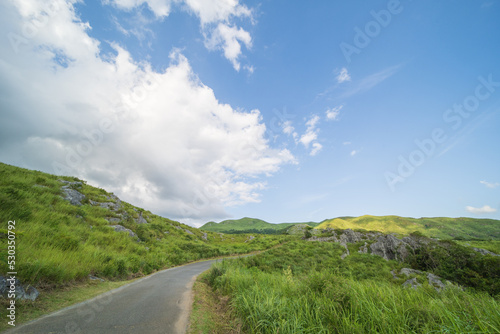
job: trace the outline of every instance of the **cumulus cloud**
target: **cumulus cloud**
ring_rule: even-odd
[[[478,208],[470,206],[466,206],[466,211],[471,212],[469,213],[480,214],[493,213],[497,211],[498,210],[487,205],[482,206],[484,207]]]
[[[480,183],[486,186],[486,187],[494,189],[495,188],[499,186],[500,186],[500,183],[496,182],[497,183],[492,183],[485,181],[480,181]]]
[[[114,192],[123,199],[174,219],[190,218],[225,217],[225,206],[259,201],[259,192],[267,186],[263,177],[277,171],[285,163],[294,162],[294,157],[287,149],[272,149],[265,137],[266,128],[258,110],[245,112],[219,102],[212,89],[203,84],[193,71],[187,59],[177,49],[172,52],[169,67],[158,73],[146,62],[136,63],[126,49],[112,43],[115,54],[102,57],[99,50],[100,42],[88,36],[89,25],[79,19],[71,2],[59,1],[49,12],[44,1],[25,1],[0,4],[0,29],[8,34],[10,42],[0,47],[0,117],[0,161],[48,172],[74,175],[87,180],[92,184]],[[162,15],[167,15],[170,9],[157,0],[153,6]],[[32,25],[36,29],[27,36],[23,31],[25,25]],[[124,1],[125,5],[142,3],[139,1]]]
[[[343,68],[342,68],[336,78],[338,83],[342,83],[346,81],[350,81],[351,79],[350,75],[349,75],[348,71],[345,67]]]
[[[328,120],[334,120],[332,121],[338,120],[338,117],[340,113],[340,111],[343,107],[343,105],[339,105],[341,106],[334,107],[327,110],[325,114],[326,114],[327,121]]]
[[[239,59],[242,53],[241,49],[243,45],[248,49],[252,47],[252,39],[250,33],[241,27],[237,27],[233,22],[235,18],[248,19],[253,23],[253,19],[252,10],[245,6],[239,3],[239,0],[108,0],[108,2],[113,4],[117,7],[126,10],[130,10],[138,8],[145,3],[157,18],[161,19],[169,15],[174,5],[196,16],[200,21],[201,29],[205,39],[205,46],[211,50],[222,50],[225,56],[232,64],[235,70],[239,71],[241,67]],[[245,65],[244,68],[251,74],[254,70],[253,66]]]

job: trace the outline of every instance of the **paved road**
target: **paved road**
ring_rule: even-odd
[[[26,334],[37,333],[70,334],[124,334],[128,333],[151,334],[163,333],[168,334],[185,333],[191,304],[191,288],[196,276],[209,268],[215,260],[209,260],[164,270],[106,293],[90,300],[64,309],[48,315],[6,332],[5,334],[21,333]]]

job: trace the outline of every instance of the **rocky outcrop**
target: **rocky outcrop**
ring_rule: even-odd
[[[137,236],[132,230],[128,229],[121,225],[109,225],[109,227],[113,228],[115,232],[128,232],[130,237],[137,237]]]
[[[245,240],[245,244],[246,243],[254,239],[255,237],[252,235],[251,235]]]
[[[500,255],[490,251],[483,249],[473,247],[472,249],[477,252],[482,254],[483,255],[500,256]]]
[[[413,274],[423,274],[423,272],[422,271],[409,268],[402,268],[399,274],[403,274],[407,277],[408,277]]]
[[[387,235],[377,232],[359,232],[348,229],[337,233],[335,230],[329,228],[321,231],[323,235],[330,234],[329,236],[311,236],[310,238],[302,237],[309,241],[332,242],[337,242],[345,248],[345,252],[340,256],[343,259],[350,254],[347,244],[360,242],[364,241],[364,245],[359,248],[358,253],[369,253],[380,256],[387,260],[394,260],[403,261],[410,255],[412,251],[420,247],[420,241],[411,237],[406,237],[402,239],[398,239],[393,235]]]
[[[371,244],[370,247],[371,253],[382,257],[387,260],[395,260],[402,261],[406,259],[410,254],[409,250],[414,249],[410,244],[399,239],[392,235],[385,235],[378,237],[376,242]]]
[[[7,298],[11,291],[15,291],[15,298],[21,300],[29,300],[34,301],[39,295],[37,289],[30,285],[25,285],[20,282],[16,277],[12,279],[9,277],[0,276],[0,294],[3,298]]]
[[[368,243],[366,242],[365,241],[364,245],[359,248],[358,252],[361,253],[368,253]]]
[[[108,200],[111,200],[108,202],[101,202],[90,200],[89,201],[90,204],[94,206],[99,206],[106,209],[114,211],[118,211],[121,207],[121,201],[118,197],[113,194],[109,195],[111,196],[106,196]]]
[[[446,288],[446,285],[441,281],[441,277],[438,276],[431,273],[428,273],[427,276],[429,284],[430,285],[434,287],[435,289],[439,291]]]
[[[444,283],[442,278],[438,276],[431,273],[426,273],[422,271],[409,268],[403,268],[399,271],[399,275],[395,270],[391,271],[395,280],[399,276],[404,275],[408,278],[412,275],[426,275],[427,277],[428,284],[433,287],[438,291],[440,291],[444,289],[452,283],[445,280]],[[404,287],[408,287],[417,288],[423,284],[418,282],[418,277],[413,277],[413,278],[406,280],[403,284]]]
[[[413,278],[406,281],[401,285],[404,287],[409,287],[415,289],[416,289],[422,285],[423,284],[418,283],[417,278]]]
[[[81,183],[83,182],[72,182],[64,180],[57,180],[60,182],[64,183],[65,185],[61,188],[63,192],[64,197],[63,198],[68,201],[73,205],[80,206],[82,205],[82,200],[86,199],[84,195],[75,189],[73,188],[81,188],[83,184]]]
[[[141,213],[140,211],[139,216],[136,220],[137,223],[140,224],[146,224],[148,223],[146,219],[142,216],[142,211]]]
[[[170,225],[177,229],[182,230],[186,233],[192,235],[193,235],[195,234],[191,231],[187,229],[185,229],[179,226],[175,225],[171,225],[173,224]]]

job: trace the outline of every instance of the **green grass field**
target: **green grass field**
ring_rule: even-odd
[[[386,261],[379,257],[354,253],[342,261],[339,255],[344,251],[337,243],[313,243],[301,241],[288,243],[281,247],[253,257],[223,262],[215,265],[200,280],[212,287],[216,294],[230,298],[231,314],[242,322],[243,332],[252,333],[450,333],[500,333],[500,306],[497,298],[477,290],[452,286],[441,292],[424,283],[419,289],[405,288],[401,286],[402,281],[393,279],[390,270],[401,268],[402,264],[394,261]]]

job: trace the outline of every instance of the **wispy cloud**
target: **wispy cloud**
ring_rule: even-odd
[[[356,150],[352,150],[350,154],[350,156],[354,156],[358,153],[360,152]]]
[[[500,186],[500,183],[496,182],[495,183],[491,183],[486,181],[481,181],[479,182],[489,188],[493,188],[493,189],[499,186]]]
[[[466,206],[465,210],[471,213],[478,214],[494,213],[498,210],[487,205],[482,206],[484,207],[478,208],[470,206]]]
[[[322,146],[320,143],[316,142],[315,141],[312,145],[312,149],[310,153],[311,156],[315,156],[320,150],[321,152]]]
[[[316,128],[316,126],[320,119],[319,116],[315,115],[313,117],[306,122],[307,128],[305,133],[300,137],[299,142],[301,142],[307,149],[311,143],[317,139],[317,135],[319,131],[320,130]]]
[[[306,123],[307,128],[305,133],[299,138],[298,134],[295,132],[293,132],[293,136],[297,144],[302,143],[306,149],[311,145],[312,147],[310,153],[311,156],[314,156],[323,149],[321,144],[317,142],[319,130],[317,126],[321,118],[317,115],[313,115]],[[288,128],[287,131],[291,131]]]
[[[396,73],[401,67],[401,65],[397,65],[390,67],[378,72],[371,74],[357,82],[353,87],[341,94],[340,98],[345,98],[353,96],[353,95],[365,92],[371,89]]]
[[[341,106],[334,107],[329,109],[325,112],[327,120],[334,120],[332,121],[338,120],[338,117],[340,113],[340,111],[343,107],[343,105],[339,105]]]
[[[349,74],[347,69],[345,67],[343,68],[342,68],[336,78],[338,83],[342,83],[346,81],[351,81],[351,79],[350,74]]]
[[[295,129],[294,128],[292,125],[292,123],[289,119],[288,121],[285,121],[282,125],[283,133],[290,135],[294,132]]]

